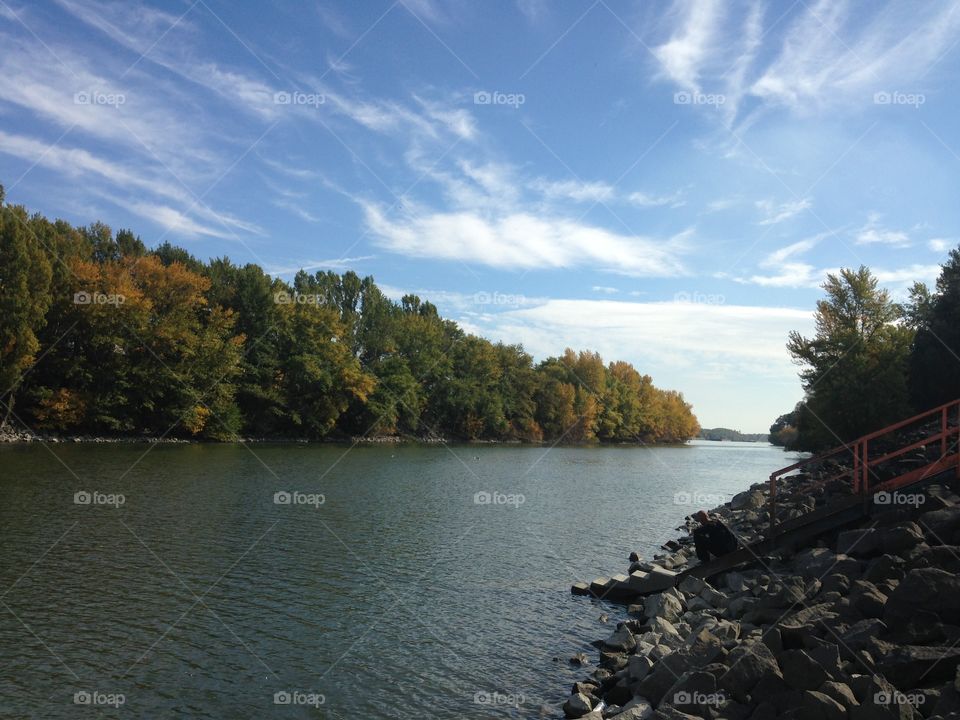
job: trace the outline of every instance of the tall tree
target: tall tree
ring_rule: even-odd
[[[816,335],[808,339],[795,332],[791,333],[787,347],[795,362],[802,366],[800,376],[806,395],[804,410],[799,417],[799,446],[803,449],[817,449],[851,439],[903,417],[909,410],[906,376],[907,363],[913,331],[899,321],[903,313],[866,267],[861,266],[858,270],[842,269],[838,275],[830,274],[823,286],[827,298],[818,301],[815,316]]]
[[[910,381],[911,395],[918,410],[927,409],[960,398],[960,248],[951,251],[938,279],[933,294],[921,283],[914,284],[907,310],[908,314],[917,331],[910,360]]]
[[[52,225],[41,218],[28,219],[25,208],[4,204],[4,189],[0,185],[0,401],[6,406],[0,409],[0,424],[6,424],[12,414],[16,395],[24,373],[32,364],[40,347],[37,334],[45,323],[45,316],[51,301],[50,288],[52,272],[43,244],[53,232]]]

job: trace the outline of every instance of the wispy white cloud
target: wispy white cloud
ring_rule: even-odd
[[[774,267],[783,263],[789,259],[808,252],[816,246],[828,234],[821,234],[801,240],[783,247],[769,254],[761,264],[767,267]]]
[[[928,247],[935,252],[946,252],[959,244],[956,239],[942,238],[934,238],[927,241]]]
[[[270,202],[275,206],[287,210],[297,217],[307,222],[314,223],[319,223],[323,221],[323,218],[313,214],[294,201],[289,199],[276,199]]]
[[[773,272],[766,274],[758,274],[745,278],[738,278],[737,282],[768,287],[796,288],[801,287],[815,287],[821,284],[827,273],[834,270],[818,269],[812,264],[801,261],[800,257],[811,250],[832,233],[821,233],[784,246],[770,253],[759,261],[758,266]]]
[[[683,365],[696,365],[698,358],[687,353],[703,356],[721,354],[733,357],[782,361],[776,372],[795,374],[783,348],[788,330],[811,323],[811,311],[785,308],[674,302],[633,302],[610,300],[575,300],[553,299],[536,306],[499,314],[496,323],[503,331],[515,327],[514,337],[523,338],[525,344],[540,355],[556,353],[562,342],[574,347],[585,347],[598,341],[607,346],[600,351],[610,357],[621,357],[626,354],[644,357],[656,352],[672,359],[675,353],[688,354]],[[579,341],[573,342],[575,335],[581,336]],[[662,340],[669,337],[669,344]]]
[[[835,233],[825,232],[787,245],[768,254],[758,263],[758,267],[771,271],[766,274],[757,274],[747,277],[735,278],[740,283],[775,288],[812,288],[821,286],[828,274],[839,273],[840,267],[821,267],[802,260],[801,256],[815,248],[821,242]],[[889,269],[881,267],[870,268],[880,283],[888,287],[898,297],[905,295],[906,288],[915,281],[931,282],[939,273],[940,267],[936,265],[913,264],[899,268]]]
[[[895,247],[909,247],[912,243],[911,238],[907,232],[884,227],[881,223],[881,218],[879,214],[874,213],[869,216],[866,224],[854,233],[855,241],[858,245],[880,244]]]
[[[923,92],[918,86],[951,47],[960,28],[960,6],[954,2],[919,6],[896,4],[866,6],[847,0],[819,0],[786,8],[754,2],[720,8],[716,3],[675,0],[668,17],[672,20],[668,40],[654,47],[658,74],[683,90],[723,94],[722,117],[731,125],[748,102],[752,108],[740,126],[748,128],[767,107],[784,107],[804,115],[827,108],[873,109],[875,92]]]
[[[231,239],[234,234],[216,226],[204,225],[177,209],[166,205],[161,205],[137,200],[125,201],[121,198],[115,196],[107,198],[112,202],[141,217],[148,219],[169,232],[175,233],[181,236],[193,237],[204,236],[226,239]]]
[[[662,66],[662,74],[685,89],[691,91],[700,91],[701,67],[711,56],[716,29],[721,20],[723,6],[715,0],[680,0],[674,4],[673,14],[677,19],[677,26],[669,40],[653,49],[653,53]]]
[[[517,4],[521,12],[527,20],[533,23],[538,22],[544,18],[548,12],[549,7],[546,0],[517,0]]]
[[[554,269],[587,266],[618,274],[641,276],[678,276],[686,272],[680,256],[690,232],[686,231],[664,241],[650,237],[622,235],[602,228],[582,224],[568,218],[535,216],[517,210],[489,216],[475,211],[445,212],[428,210],[405,216],[387,216],[380,207],[367,203],[364,207],[367,225],[379,244],[387,249],[407,256],[478,264],[503,269]]]
[[[912,264],[902,268],[889,270],[881,269],[876,269],[874,273],[880,282],[886,284],[902,283],[908,285],[916,281],[930,283],[934,282],[939,275],[941,270],[941,266],[936,264]]]
[[[638,191],[626,192],[609,183],[601,181],[565,180],[553,180],[540,177],[530,181],[530,188],[541,194],[549,200],[571,200],[575,202],[604,203],[621,203],[641,207],[658,207],[669,206],[676,207],[682,204],[682,191],[661,195]]]
[[[758,223],[760,225],[775,225],[790,219],[801,213],[803,211],[812,207],[812,201],[806,198],[780,203],[768,199],[757,201],[755,204],[758,209],[761,210],[764,216]]]
[[[263,235],[263,230],[256,225],[227,213],[214,211],[184,189],[177,183],[165,180],[141,170],[128,167],[96,155],[84,149],[60,145],[52,146],[30,137],[0,132],[0,153],[4,153],[70,177],[107,182],[105,186],[93,186],[87,188],[136,214],[158,223],[169,230],[220,237],[233,237],[236,231]],[[176,203],[180,209],[175,209],[160,203],[152,203],[143,199],[142,194],[136,199],[129,199],[131,188]],[[205,221],[205,225],[187,216],[188,212]]]
[[[268,274],[279,277],[284,277],[293,275],[301,270],[309,272],[319,270],[333,270],[341,272],[353,269],[358,264],[375,259],[375,255],[365,255],[363,256],[337,258],[322,260],[304,260],[297,262],[280,265],[267,265],[264,269]]]
[[[735,207],[743,202],[741,197],[731,197],[729,198],[722,198],[708,202],[704,212],[709,214],[723,211]]]

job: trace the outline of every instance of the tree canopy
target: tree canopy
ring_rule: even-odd
[[[270,276],[255,264],[236,265],[225,257],[204,262],[168,242],[151,250],[131,231],[116,232],[101,223],[81,228],[29,215],[24,208],[5,204],[0,190],[0,405],[8,419],[40,432],[127,435],[143,434],[221,440],[243,437],[320,439],[365,436],[441,437],[453,439],[570,442],[685,442],[700,429],[689,405],[678,392],[661,390],[626,361],[605,363],[597,353],[570,350],[537,363],[521,346],[490,342],[441,317],[434,305],[411,294],[396,302],[386,297],[371,278],[345,273],[299,271],[291,283]]]
[[[910,288],[906,304],[895,304],[887,291],[879,288],[877,278],[865,267],[829,275],[823,287],[827,296],[817,303],[815,336],[809,339],[792,332],[787,347],[796,362],[801,365],[800,377],[806,395],[793,411],[779,417],[771,427],[771,442],[795,449],[818,450],[845,442],[911,415],[960,398],[960,249],[952,250],[932,291],[919,281]]]
[[[801,365],[800,377],[806,396],[799,412],[799,433],[798,444],[801,449],[812,449],[835,445],[902,418],[909,412],[906,372],[913,332],[901,322],[902,310],[878,284],[877,278],[862,265],[858,270],[842,269],[839,274],[829,274],[823,286],[827,298],[818,301],[815,316],[816,335],[808,339],[795,332],[790,333],[787,349],[796,362]]]

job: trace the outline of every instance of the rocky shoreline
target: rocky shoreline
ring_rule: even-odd
[[[888,503],[860,522],[824,534],[806,547],[771,551],[746,566],[703,580],[691,575],[663,591],[631,599],[630,577],[655,577],[689,568],[697,563],[689,533],[665,545],[666,552],[649,563],[632,553],[629,575],[601,578],[588,586],[579,582],[572,591],[628,603],[627,616],[607,638],[595,642],[598,658],[581,653],[570,661],[593,670],[574,686],[562,709],[566,718],[637,720],[771,720],[778,718],[821,720],[944,720],[960,718],[960,501],[952,482],[911,490],[912,494]],[[761,537],[766,527],[768,488],[758,483],[715,511],[744,544]],[[807,493],[809,475],[796,475],[777,493],[778,517],[794,518],[810,511],[836,489]],[[691,531],[694,522],[689,518],[679,530]]]

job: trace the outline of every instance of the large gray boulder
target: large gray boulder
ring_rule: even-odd
[[[720,659],[724,652],[721,640],[708,629],[703,629],[698,632],[689,636],[685,641],[681,651],[687,654],[691,659],[691,666],[701,668]]]
[[[726,661],[728,669],[718,680],[718,686],[722,689],[729,692],[733,698],[739,702],[746,702],[752,689],[765,675],[771,675],[782,678],[782,674],[773,654],[762,641],[756,640],[741,643],[728,654]]]
[[[636,697],[623,706],[618,714],[614,716],[617,720],[649,720],[654,717],[654,708],[646,698],[640,697]]]
[[[883,616],[886,603],[888,598],[874,584],[864,580],[858,580],[853,583],[850,596],[851,604],[863,618],[879,618]]]
[[[649,624],[651,632],[660,636],[659,642],[671,648],[676,648],[683,644],[684,639],[673,624],[667,620],[661,617],[654,617]]]
[[[629,677],[632,681],[637,682],[642,680],[648,675],[654,664],[646,655],[634,655],[629,657],[627,668]]]
[[[863,575],[863,579],[867,580],[876,584],[888,580],[900,580],[905,576],[907,568],[905,560],[894,555],[886,554],[870,561]]]
[[[803,650],[795,650],[787,650],[780,654],[777,659],[784,679],[788,685],[799,690],[816,690],[829,679],[825,669]]]
[[[651,670],[634,687],[636,693],[646,698],[658,705],[678,678],[691,671],[701,669],[722,657],[723,649],[719,640],[706,630],[702,631],[686,639],[678,650],[668,655],[655,664]]]
[[[943,621],[953,624],[960,624],[960,577],[936,568],[921,568],[911,570],[889,596],[884,611],[884,621],[892,627],[907,621],[918,609],[936,613]]]
[[[918,524],[924,531],[929,541],[941,544],[952,544],[954,536],[960,528],[960,506],[951,506],[923,514],[918,520]]]
[[[566,718],[581,718],[591,711],[592,707],[590,699],[582,693],[578,693],[570,696],[563,706],[563,711]]]
[[[793,557],[793,564],[795,571],[807,578],[814,579],[819,579],[831,573],[840,573],[852,578],[861,576],[861,565],[859,561],[845,554],[835,554],[827,548],[811,548],[798,553]]]
[[[766,497],[762,491],[752,491],[748,490],[737,494],[730,500],[730,509],[738,511],[752,509],[757,509],[763,506],[766,501]]]
[[[644,602],[644,606],[647,617],[659,617],[671,623],[677,623],[683,613],[683,606],[672,593],[662,592],[647,597]]]
[[[860,557],[864,557],[879,553],[882,547],[882,533],[875,528],[861,528],[841,532],[837,539],[837,553]]]
[[[907,702],[903,702],[904,698],[898,692],[885,678],[879,675],[874,674],[857,677],[851,680],[850,685],[856,695],[859,704],[851,709],[849,713],[850,720],[921,720],[922,716],[913,705]]]
[[[821,584],[819,580],[809,580],[796,576],[784,578],[759,598],[758,607],[762,609],[773,608],[786,608],[803,603],[809,603],[821,589]]]
[[[886,529],[882,533],[881,546],[884,553],[896,555],[910,550],[924,541],[924,535],[921,527],[912,521],[901,525]]]
[[[790,614],[781,624],[781,628],[802,628],[808,626],[818,626],[822,624],[829,626],[838,618],[838,614],[829,603],[820,603],[820,604],[808,606]]]
[[[802,693],[799,710],[794,717],[812,720],[815,718],[819,720],[847,720],[847,710],[840,702],[821,692],[807,690]]]
[[[671,687],[662,699],[662,703],[668,704],[681,710],[699,715],[709,706],[718,704],[720,698],[717,694],[717,680],[711,673],[699,670],[685,672]]]
[[[877,667],[889,681],[901,690],[909,690],[918,686],[921,682],[930,685],[953,680],[960,665],[960,647],[944,646],[900,646],[875,640],[871,653],[876,660]]]
[[[915,547],[906,558],[908,565],[913,568],[930,567],[938,568],[954,574],[960,573],[960,547],[953,545],[943,545],[931,546],[924,545]]]
[[[636,648],[636,640],[628,628],[621,623],[618,627],[608,638],[603,641],[603,648],[616,652],[630,652]]]
[[[853,707],[859,704],[852,690],[847,684],[834,681],[827,681],[822,684],[818,690],[822,693],[832,698],[848,710]]]

